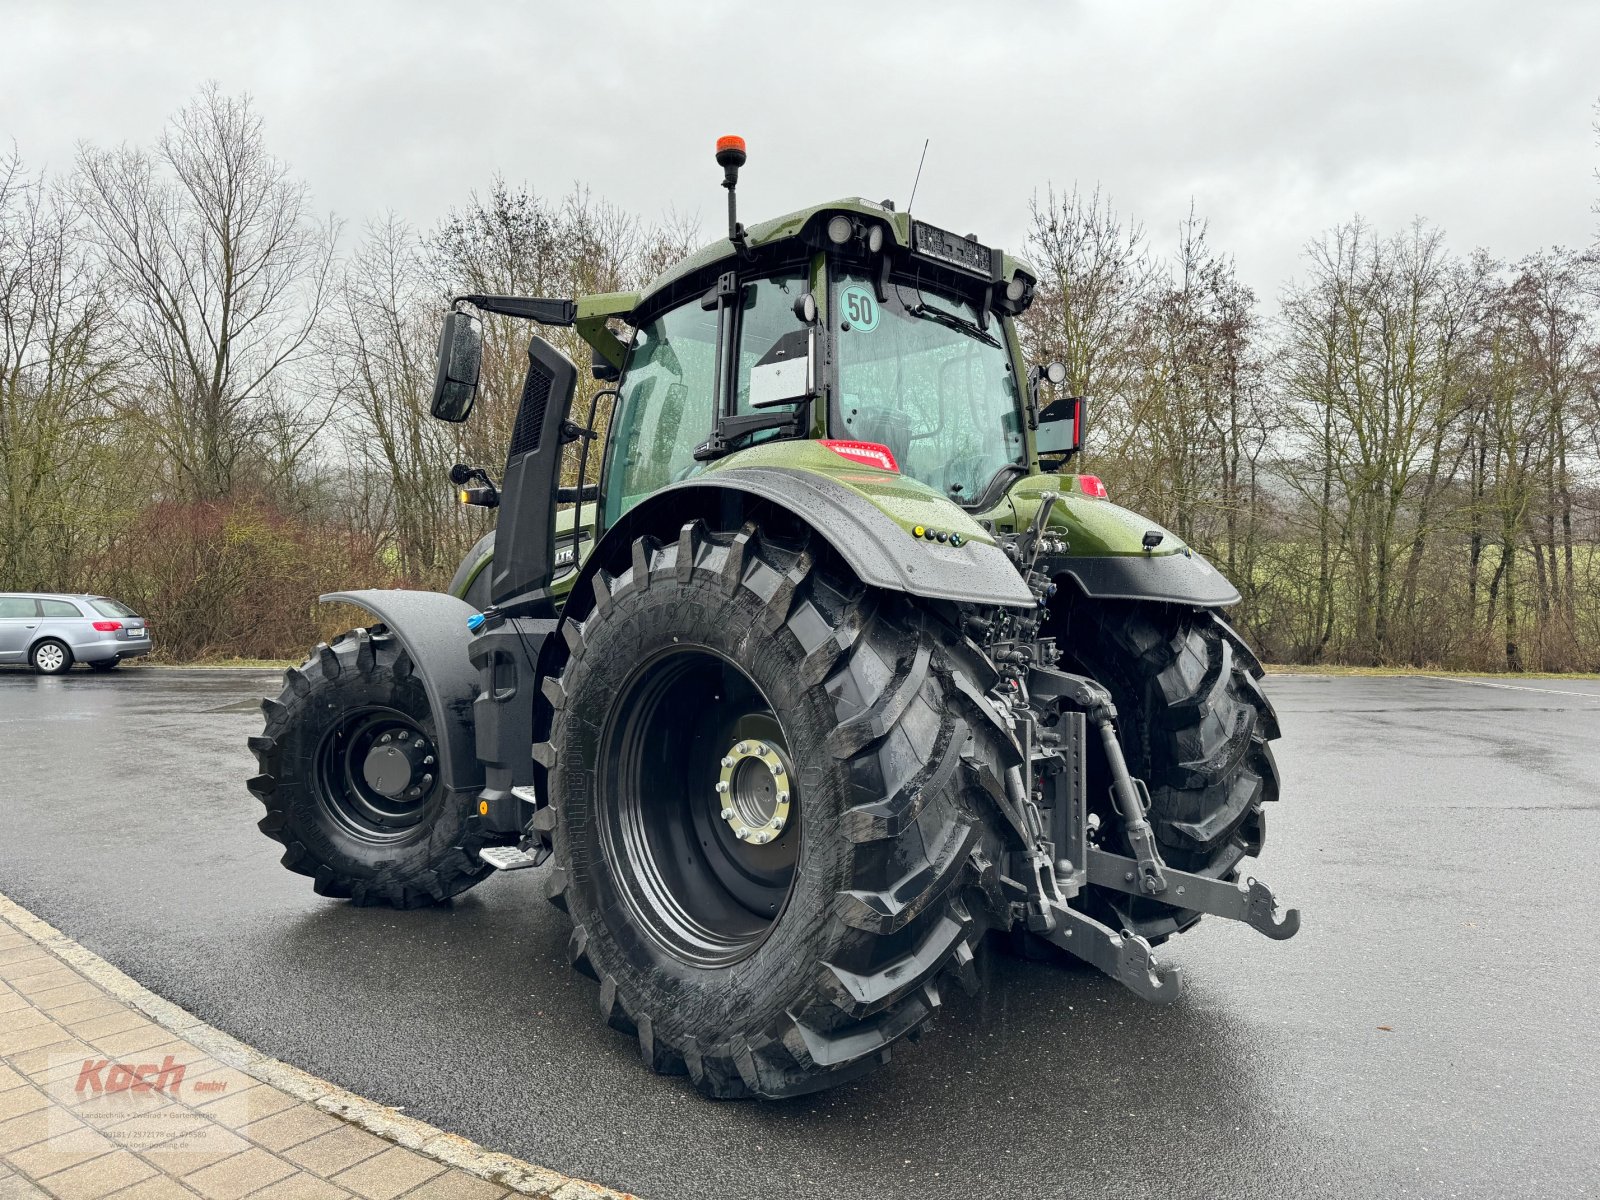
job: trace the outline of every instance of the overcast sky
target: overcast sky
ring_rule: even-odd
[[[83,3],[0,0],[0,140],[14,140],[31,166],[70,167],[76,143],[152,142],[165,119],[207,79],[254,96],[274,150],[309,181],[321,206],[359,224],[386,209],[427,227],[497,173],[552,194],[576,181],[649,218],[671,209],[698,214],[709,237],[723,220],[712,142],[730,131],[749,140],[740,213],[749,221],[840,194],[906,200],[925,136],[932,139],[916,205],[923,218],[998,244],[1019,244],[1031,193],[1047,184],[1101,186],[1166,249],[1191,196],[1245,279],[1270,299],[1293,272],[1306,239],[1358,212],[1385,229],[1422,214],[1444,227],[1457,250],[1481,245],[1509,258],[1552,244],[1588,245],[1596,235],[1594,102],[1600,97],[1600,4],[1592,0],[1480,0],[1038,3],[673,3],[340,2]]]

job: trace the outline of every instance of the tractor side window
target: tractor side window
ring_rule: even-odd
[[[786,337],[804,339],[806,327],[794,311],[795,301],[810,289],[805,271],[797,270],[746,284],[742,291],[735,412],[743,414],[759,411],[750,406],[751,375],[753,367],[780,348],[777,344]],[[783,431],[774,429],[760,432],[750,437],[747,444],[754,444],[778,435]]]
[[[638,328],[630,348],[609,441],[604,503],[607,528],[646,496],[694,472],[697,466],[692,451],[709,436],[711,428],[711,395],[715,370],[716,312],[702,310],[698,298]]]

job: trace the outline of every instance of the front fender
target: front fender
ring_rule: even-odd
[[[473,713],[478,676],[468,656],[473,637],[466,622],[477,610],[458,597],[436,592],[393,589],[370,589],[323,594],[322,602],[343,602],[377,615],[399,641],[424,685],[438,728],[441,779],[457,791],[476,791],[484,786],[484,771],[475,751]]]
[[[1220,608],[1240,602],[1240,594],[1225,576],[1177,536],[1148,518],[1105,500],[1084,495],[1077,476],[1051,475],[1026,476],[1013,486],[1000,506],[989,513],[1000,527],[1023,529],[1033,520],[1044,493],[1054,491],[1061,497],[1050,513],[1049,532],[1065,539],[1068,548],[1042,564],[1053,576],[1071,578],[1086,595],[1098,599],[1140,600]],[[1162,535],[1155,547],[1147,550],[1142,543],[1147,532]]]

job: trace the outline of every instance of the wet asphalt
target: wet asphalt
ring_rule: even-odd
[[[1215,919],[1164,950],[1187,974],[1187,993],[1172,1007],[1151,1008],[1097,974],[992,956],[981,997],[949,996],[935,1031],[864,1082],[799,1102],[715,1104],[640,1067],[633,1043],[598,1021],[594,985],[565,966],[566,918],[541,899],[539,870],[494,878],[445,908],[399,913],[323,900],[277,864],[277,848],[254,829],[260,806],[242,788],[254,765],[243,740],[261,726],[254,700],[278,685],[273,673],[136,669],[49,679],[0,667],[0,889],[158,992],[268,1053],[494,1148],[647,1197],[1204,1196],[1574,1196],[1600,1193],[1600,887],[1600,681],[1469,682],[1420,678],[1276,677],[1269,681],[1283,721],[1284,801],[1272,810],[1262,877],[1305,914],[1302,933],[1285,944]]]

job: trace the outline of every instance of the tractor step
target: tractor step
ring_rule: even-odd
[[[502,871],[511,871],[531,868],[538,865],[541,860],[513,845],[481,847],[478,853],[480,858],[494,869]]]

